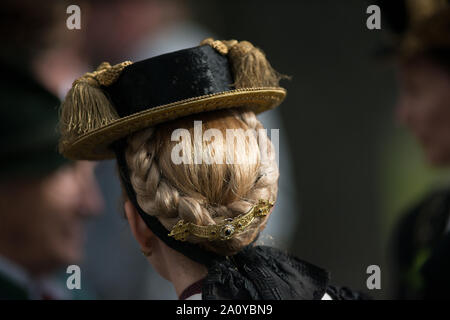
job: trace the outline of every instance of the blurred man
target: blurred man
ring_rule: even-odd
[[[31,75],[30,69],[26,63],[17,63],[13,57],[7,61],[2,57],[0,61],[0,71],[2,75],[0,82],[0,130],[1,134],[0,163],[0,299],[72,299],[72,292],[52,279],[54,272],[73,264],[79,263],[83,255],[83,225],[86,218],[101,211],[102,201],[93,174],[94,164],[89,162],[68,163],[57,152],[57,143],[58,137],[56,133],[58,99],[41,86]]]
[[[430,164],[437,167],[450,167],[450,5],[448,0],[405,0],[403,1],[381,1],[381,9],[397,36],[398,42],[396,56],[398,74],[399,94],[396,111],[398,121],[407,127],[422,145],[427,159]],[[399,224],[395,236],[395,250],[397,291],[397,298],[410,299],[450,298],[448,291],[450,283],[450,190],[446,188],[432,193],[406,214]]]

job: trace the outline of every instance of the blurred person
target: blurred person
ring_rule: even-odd
[[[127,61],[112,66],[103,62],[96,70],[77,79],[62,104],[60,152],[69,159],[105,159],[116,158],[123,188],[126,195],[124,209],[132,232],[148,261],[160,275],[172,283],[179,299],[350,299],[361,298],[360,294],[330,285],[328,272],[277,249],[254,244],[260,233],[265,227],[277,201],[279,172],[275,159],[274,146],[265,133],[255,131],[265,128],[255,115],[278,106],[284,99],[286,92],[278,83],[282,76],[272,68],[262,52],[247,41],[219,41],[208,38],[199,46],[169,53],[134,63]],[[228,129],[255,130],[249,136],[232,143],[232,150],[225,150],[222,139],[194,141],[188,138],[195,134],[194,120],[202,120],[202,128],[213,129],[223,134]],[[173,157],[176,144],[173,135],[177,129],[185,131],[181,139],[183,148],[177,152],[188,162],[176,164]],[[221,151],[230,153],[245,161],[236,163],[225,163]],[[191,147],[201,147],[202,163],[193,163],[196,152]],[[220,161],[205,163],[205,155]]]
[[[66,164],[42,176],[32,176],[16,178],[9,178],[0,182],[0,299],[73,299],[75,294],[79,297],[88,297],[83,290],[80,296],[76,289],[73,293],[64,287],[65,282],[55,277],[56,273],[73,264],[79,264],[83,256],[84,232],[84,224],[87,219],[101,210],[100,198],[93,179],[93,164],[88,162],[79,162],[70,165]]]
[[[0,164],[0,299],[71,299],[77,295],[82,297],[86,291],[69,291],[65,286],[65,281],[58,278],[57,272],[72,264],[79,264],[83,256],[84,228],[85,219],[100,212],[103,204],[93,174],[94,162],[69,162],[59,155],[57,151],[58,134],[56,128],[58,116],[57,110],[60,100],[40,84],[33,70],[33,59],[41,43],[38,38],[43,35],[33,30],[35,37],[21,47],[8,41],[0,56],[0,71],[2,75],[0,82],[0,129],[1,135]],[[12,29],[9,36],[15,39],[13,34],[20,35],[25,27],[19,30]],[[13,8],[6,5],[2,7],[2,17],[5,12],[14,12]],[[30,3],[25,1],[19,5]],[[23,10],[23,18],[27,16]]]
[[[396,37],[396,60],[399,88],[399,94],[396,110],[397,120],[411,131],[423,148],[428,163],[435,167],[450,167],[450,6],[448,0],[406,1],[394,2],[380,1],[382,11]],[[450,271],[450,189],[446,187],[435,190],[413,207],[401,218],[394,235],[394,255],[397,298],[406,299],[449,299]]]

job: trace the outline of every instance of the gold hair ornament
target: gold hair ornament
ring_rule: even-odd
[[[216,240],[227,240],[231,238],[235,235],[245,230],[252,222],[256,218],[268,215],[274,204],[272,201],[260,199],[257,204],[252,207],[247,213],[238,216],[233,219],[229,218],[220,224],[204,226],[200,226],[190,222],[186,223],[181,219],[172,229],[168,235],[173,237],[177,240],[186,241],[188,235],[193,235],[201,238],[205,238],[211,241]]]

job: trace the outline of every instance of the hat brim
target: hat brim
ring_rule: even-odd
[[[115,154],[110,147],[113,142],[145,128],[193,114],[214,110],[238,107],[246,107],[257,114],[276,107],[283,101],[286,95],[286,89],[278,87],[276,88],[258,88],[238,89],[212,94],[197,97],[179,101],[145,110],[116,120],[104,126],[81,135],[72,141],[60,145],[60,152],[66,157],[73,160],[104,160],[114,158]]]

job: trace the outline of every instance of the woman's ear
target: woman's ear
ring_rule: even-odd
[[[154,235],[151,231],[147,226],[141,217],[138,213],[131,201],[127,200],[124,204],[124,208],[126,216],[132,232],[134,236],[140,245],[142,249],[143,253],[150,252],[152,251],[152,244]]]

